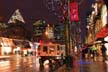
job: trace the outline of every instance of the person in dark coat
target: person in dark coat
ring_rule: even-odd
[[[103,61],[107,60],[106,50],[107,51],[106,47],[103,45],[102,44],[101,51],[103,59]]]

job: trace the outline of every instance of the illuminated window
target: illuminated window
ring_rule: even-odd
[[[50,53],[53,52],[54,52],[54,46],[50,46]]]

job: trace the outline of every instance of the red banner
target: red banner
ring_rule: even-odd
[[[78,3],[77,2],[74,2],[70,3],[70,21],[78,21],[79,20],[78,11]]]

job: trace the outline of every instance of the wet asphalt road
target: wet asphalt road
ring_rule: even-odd
[[[53,69],[53,70],[49,67],[48,63],[44,64],[44,67],[40,67],[39,63],[38,59],[39,61],[39,58],[31,56],[29,57],[12,56],[11,57],[5,60],[0,60],[0,72],[108,72],[108,61],[103,62],[102,59],[102,57],[98,57],[97,60],[98,61],[94,61],[91,59],[87,60],[89,59],[85,60],[79,59],[75,59],[73,63],[73,67],[71,69],[67,69],[65,65],[59,68],[57,68]],[[56,65],[54,66],[56,67]]]
[[[49,65],[47,64],[44,65],[44,69],[41,68],[40,70],[39,64],[39,60],[38,62],[39,58],[31,56],[29,57],[13,56],[10,57],[10,58],[3,60],[2,58],[0,61],[0,72],[49,72]]]

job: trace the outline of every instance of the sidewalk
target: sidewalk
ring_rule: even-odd
[[[78,59],[74,60],[73,65],[73,67],[69,69],[66,68],[66,65],[64,65],[57,69],[55,72],[106,72],[106,70],[108,70],[107,67],[108,69],[108,60],[104,62],[102,61],[102,57],[97,57],[97,59],[98,60],[94,61],[91,59],[81,60],[83,59]],[[107,72],[108,72],[108,71],[107,71]]]
[[[57,69],[55,72],[80,72],[79,66],[78,65],[76,61],[75,63],[74,61],[73,66],[72,68],[66,68],[66,65],[64,65]]]
[[[65,64],[56,70],[55,72],[80,72],[80,68],[79,70],[80,67],[78,62],[79,60],[79,59],[75,57],[73,61],[73,64],[72,68],[67,68]]]

